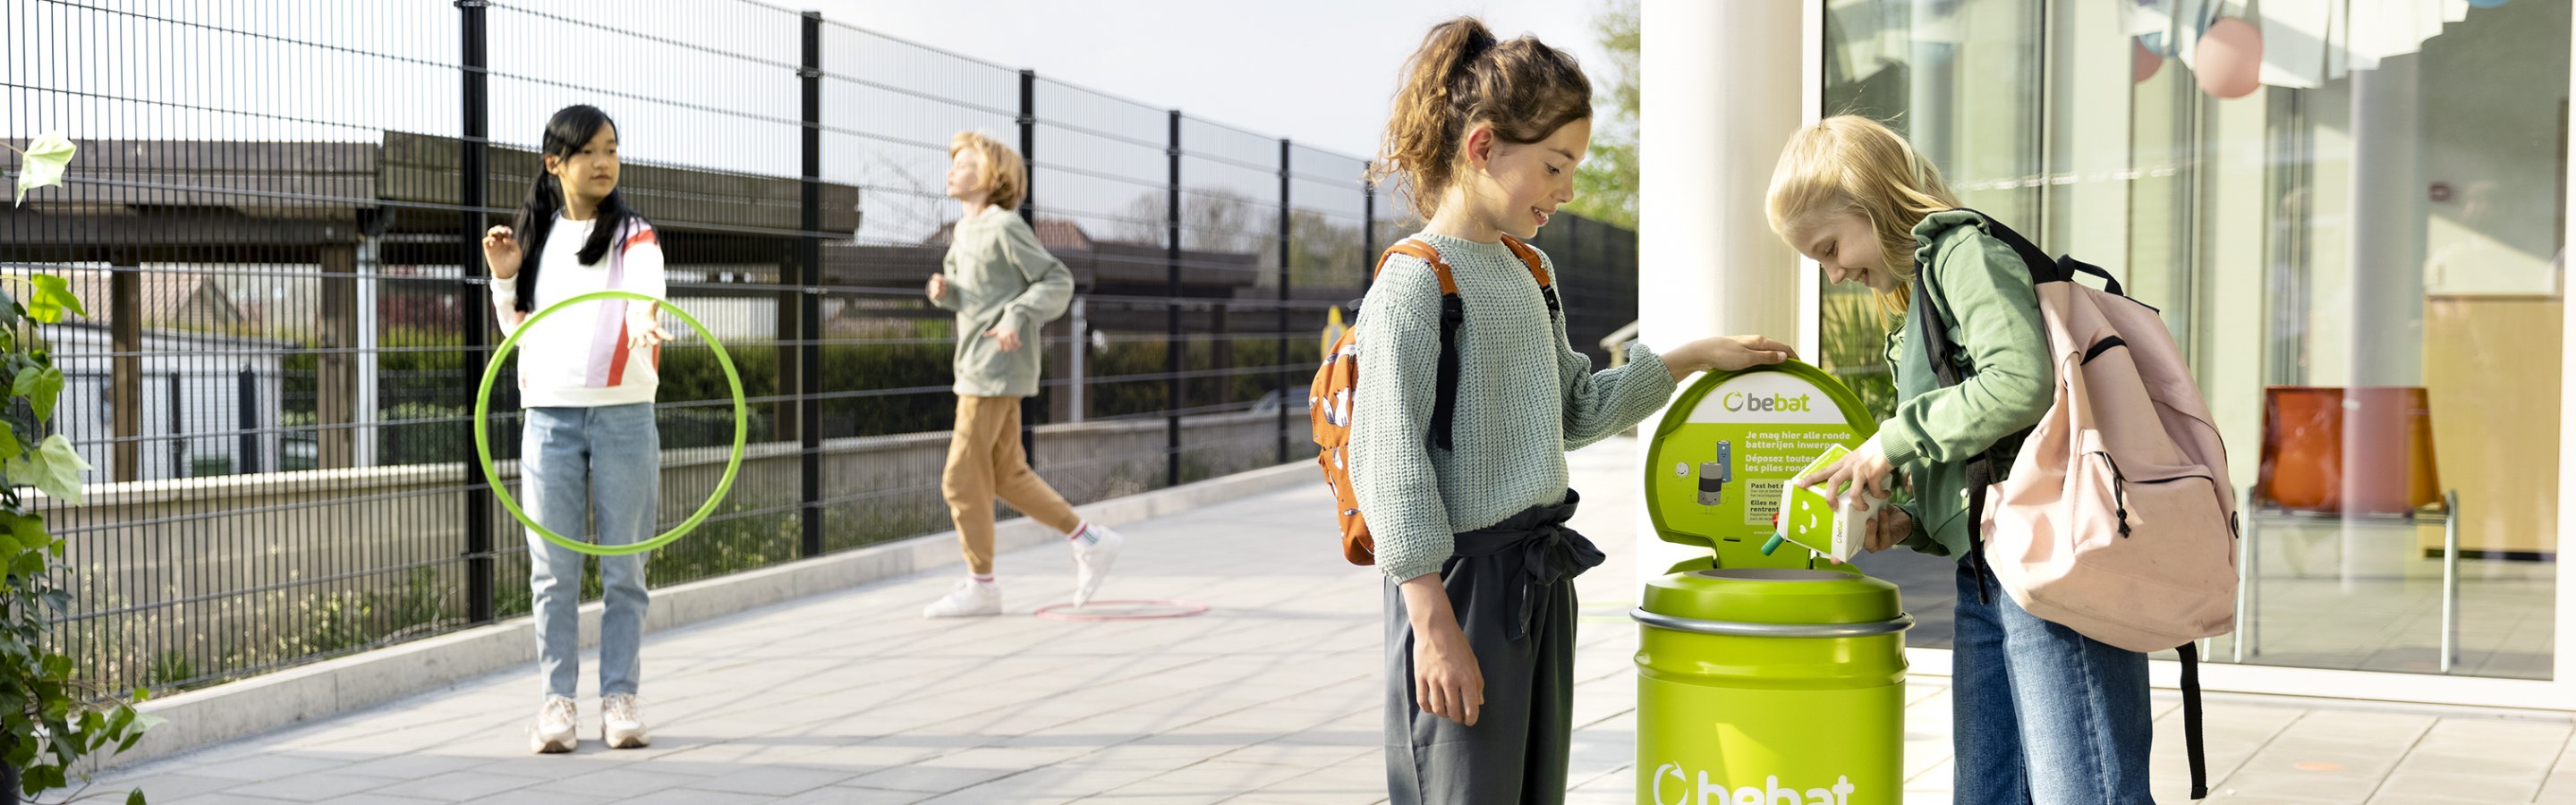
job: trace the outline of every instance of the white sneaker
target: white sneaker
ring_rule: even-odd
[[[602,740],[612,749],[640,748],[649,745],[649,738],[642,718],[640,698],[633,694],[605,695],[602,700]]]
[[[1080,537],[1071,539],[1077,572],[1077,584],[1073,599],[1074,606],[1085,606],[1100,589],[1112,567],[1124,542],[1123,536],[1102,525],[1086,524]]]
[[[550,695],[542,704],[531,733],[533,752],[544,754],[573,752],[577,745],[576,733],[578,717],[576,705],[571,698]]]
[[[961,579],[952,592],[926,607],[923,613],[925,618],[948,618],[998,615],[1002,611],[1001,596],[997,583]]]

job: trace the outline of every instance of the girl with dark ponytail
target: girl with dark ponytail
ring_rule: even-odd
[[[1352,490],[1375,540],[1375,563],[1387,577],[1386,751],[1391,805],[1562,803],[1566,795],[1572,711],[1576,610],[1573,577],[1606,558],[1589,540],[1565,526],[1576,508],[1565,453],[1626,430],[1664,405],[1680,380],[1698,371],[1778,363],[1792,355],[1787,346],[1758,336],[1710,337],[1662,353],[1634,344],[1626,366],[1599,372],[1569,343],[1554,287],[1563,278],[1548,257],[1526,243],[1572,195],[1572,175],[1589,148],[1591,87],[1572,57],[1529,36],[1500,41],[1478,20],[1462,17],[1433,27],[1405,70],[1373,178],[1399,177],[1425,227],[1384,256],[1354,332],[1368,372],[1355,389],[1349,451]],[[1444,306],[1464,312],[1453,341],[1443,338]],[[1453,361],[1450,388],[1442,388],[1443,360]]]
[[[549,316],[521,337],[517,356],[525,418],[521,458],[522,499],[529,518],[560,535],[609,546],[649,539],[657,526],[660,448],[653,406],[658,383],[658,348],[670,336],[659,326],[657,304],[614,300],[588,302]],[[653,227],[627,208],[617,190],[621,167],[616,123],[599,109],[582,104],[560,110],[546,125],[541,151],[543,165],[513,226],[493,226],[483,240],[497,319],[505,331],[517,331],[536,310],[582,294],[611,289],[665,297],[664,257]],[[527,535],[543,697],[532,733],[531,746],[539,753],[571,752],[577,745],[578,616],[584,555],[530,531]],[[644,554],[600,557],[605,610],[601,622],[599,682],[603,741],[611,748],[637,748],[649,743],[638,696],[640,640],[647,607]]]

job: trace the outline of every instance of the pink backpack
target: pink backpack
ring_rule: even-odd
[[[2224,446],[2191,373],[2157,310],[2124,296],[2119,283],[2103,270],[2070,257],[2054,259],[2008,228],[1986,217],[1987,232],[2014,247],[2032,272],[2056,378],[2055,400],[2045,417],[2027,434],[2005,480],[1989,485],[1991,467],[1970,469],[1972,512],[1982,512],[1980,555],[2015,602],[2032,614],[2107,644],[2142,653],[2177,647],[2182,656],[2196,800],[2205,795],[2198,740],[2197,639],[2231,632],[2237,588],[2237,515]],[[1927,345],[1944,386],[1958,382],[1944,332],[1924,316]],[[2079,272],[2105,280],[2105,291],[2073,281]]]

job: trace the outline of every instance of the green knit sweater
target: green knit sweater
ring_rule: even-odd
[[[1456,340],[1458,375],[1450,452],[1429,446],[1429,426],[1438,386],[1441,290],[1428,262],[1402,255],[1390,260],[1365,299],[1358,322],[1361,374],[1356,394],[1350,465],[1354,490],[1373,534],[1378,568],[1397,581],[1438,572],[1453,550],[1453,534],[1492,525],[1526,508],[1562,502],[1570,479],[1565,453],[1624,431],[1666,404],[1676,386],[1660,357],[1642,344],[1632,345],[1627,365],[1595,373],[1588,357],[1571,348],[1562,320],[1550,315],[1526,266],[1502,243],[1482,243],[1425,233],[1414,237],[1434,247],[1451,266],[1464,302],[1465,317]]]

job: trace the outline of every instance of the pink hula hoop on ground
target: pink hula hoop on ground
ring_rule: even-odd
[[[1037,617],[1059,620],[1089,622],[1106,621],[1168,619],[1195,616],[1209,611],[1209,606],[1199,602],[1165,599],[1161,600],[1113,600],[1092,602],[1081,609],[1109,606],[1150,607],[1170,607],[1172,611],[1153,612],[1148,614],[1121,614],[1063,611],[1074,608],[1069,602],[1045,605],[1036,609],[1034,613]]]

